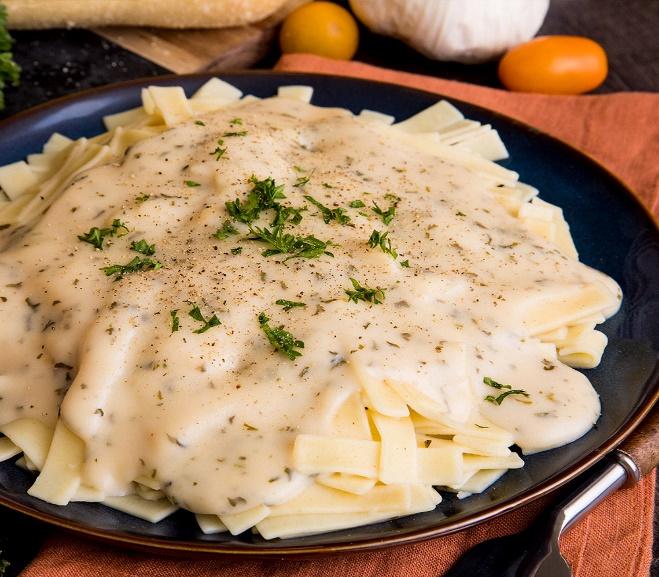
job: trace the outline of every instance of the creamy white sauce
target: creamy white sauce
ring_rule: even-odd
[[[532,236],[495,201],[482,177],[396,142],[391,128],[361,121],[342,110],[317,108],[293,101],[270,99],[204,117],[205,126],[191,122],[134,146],[122,164],[93,169],[72,185],[35,226],[0,255],[1,317],[0,423],[31,416],[54,424],[61,401],[61,417],[88,447],[82,482],[121,495],[139,475],[159,478],[167,495],[194,512],[220,514],[287,500],[308,481],[292,470],[291,448],[297,433],[328,434],[331,413],[348,394],[359,389],[358,374],[414,384],[445,405],[448,419],[464,420],[475,407],[488,420],[513,432],[516,442],[529,452],[557,446],[583,435],[599,417],[599,398],[584,375],[550,358],[553,348],[525,336],[519,311],[527,298],[547,289],[600,281],[601,274],[561,255],[551,244]],[[286,231],[332,241],[332,257],[284,260],[282,255],[263,257],[264,243],[251,240],[246,228],[238,223],[241,234],[218,241],[211,236],[227,217],[225,201],[246,198],[251,174],[285,184],[285,206],[306,207],[301,224]],[[142,239],[154,244],[163,269],[130,274],[115,283],[99,268],[132,260],[131,241]],[[305,343],[294,362],[272,349],[256,319],[261,311]],[[106,239],[103,252],[76,238],[94,226],[106,227],[117,217],[131,229],[127,236]],[[351,277],[386,292],[384,304],[346,301]],[[495,391],[482,383],[484,375],[528,392],[529,398],[509,397],[499,406],[483,400]],[[330,208],[344,207],[353,227],[323,222],[318,210],[303,199],[307,193]],[[388,232],[398,260],[366,243],[374,229]],[[198,335],[199,322],[187,316],[195,302],[207,318],[216,313],[222,324]],[[393,202],[386,195],[399,196],[395,217],[387,227],[371,209],[374,200],[385,211]],[[224,137],[225,155],[218,160],[211,154],[224,132],[246,130],[246,136]],[[305,302],[306,307],[283,312],[276,299]],[[170,311],[178,309],[181,329],[172,333]],[[311,177],[304,188],[292,186],[303,174]],[[274,212],[268,210],[258,224],[268,226]],[[347,208],[354,200],[363,200],[365,208]],[[239,128],[229,123],[237,115],[243,120]]]

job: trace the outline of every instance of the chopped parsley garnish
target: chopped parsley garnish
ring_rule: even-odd
[[[217,140],[217,145],[214,151],[211,152],[210,155],[214,155],[216,160],[218,161],[223,157],[227,150],[227,148],[221,146],[225,143],[224,142],[221,138]]]
[[[203,121],[199,120],[196,120],[194,123],[199,126],[206,126],[206,125]]]
[[[531,396],[524,390],[518,389],[512,389],[512,386],[507,384],[502,384],[488,377],[484,377],[483,380],[484,384],[499,390],[505,390],[497,396],[488,395],[483,399],[494,404],[501,405],[505,398],[511,395],[521,395],[525,397]]]
[[[409,260],[406,259],[406,260],[400,262],[400,266],[403,267],[408,268],[410,267]]]
[[[124,275],[142,271],[155,270],[162,268],[163,264],[154,259],[146,257],[136,257],[127,264],[123,265],[117,264],[100,268],[105,272],[106,276],[115,276],[114,280],[118,281],[122,279]]]
[[[180,320],[178,316],[178,309],[175,309],[170,311],[171,323],[171,333],[176,332],[179,330],[180,326]]]
[[[396,259],[398,255],[396,251],[392,248],[390,239],[388,237],[388,232],[381,233],[374,229],[368,241],[368,243],[371,248],[376,248],[378,245],[385,254],[389,254],[392,258]]]
[[[232,248],[230,251],[232,255],[237,255],[241,253],[243,249],[243,247],[234,247],[236,248]]]
[[[237,117],[236,117],[229,122],[230,125],[242,125],[243,123],[242,119]]]
[[[234,201],[230,201],[225,204],[227,211],[234,219],[244,223],[249,224],[257,220],[262,210],[274,208],[278,199],[285,198],[283,191],[284,185],[277,185],[275,181],[270,177],[263,180],[258,180],[253,174],[249,181],[254,185],[249,192],[246,200],[242,203],[238,198]]]
[[[193,188],[196,187],[200,187],[201,185],[200,183],[192,180],[185,180],[184,182],[186,186]]]
[[[359,200],[354,200],[349,203],[349,207],[354,208],[360,208],[365,207],[365,205],[363,201]]]
[[[274,207],[276,214],[270,226],[276,226],[284,224],[288,222],[294,225],[298,225],[302,220],[302,212],[306,210],[307,207],[297,208],[281,205],[276,203]]]
[[[258,315],[258,321],[261,328],[265,334],[268,340],[275,350],[281,352],[287,356],[290,360],[294,360],[303,354],[296,349],[304,349],[304,342],[295,338],[291,333],[285,330],[282,325],[277,328],[270,327],[269,322],[270,319],[263,312]]]
[[[287,300],[283,299],[278,299],[280,300],[275,301],[275,304],[282,306],[284,311],[288,311],[293,308],[300,307],[306,307],[306,303]]]
[[[350,278],[354,290],[345,289],[345,292],[348,296],[348,301],[356,303],[361,300],[375,304],[382,304],[385,298],[384,290],[379,287],[374,289],[366,286],[362,286],[356,279]]]
[[[389,225],[393,219],[395,215],[396,205],[391,205],[385,212],[373,201],[374,206],[370,208],[373,212],[381,217],[385,225]]]
[[[319,209],[325,224],[328,224],[330,221],[335,220],[340,224],[345,225],[349,224],[351,220],[349,216],[345,214],[345,209],[342,208],[330,209],[325,206],[311,196],[305,194],[304,198]]]
[[[146,201],[150,198],[150,194],[144,194],[136,197],[135,200],[136,203],[140,204]]]
[[[309,181],[311,176],[309,175],[305,175],[307,176],[301,176],[296,179],[296,181],[293,186],[296,187],[301,188],[305,186]]]
[[[509,389],[513,388],[510,385],[498,383],[498,382],[489,377],[484,377],[483,379],[483,383],[491,387],[498,389]]]
[[[151,256],[155,254],[156,250],[155,249],[155,244],[149,245],[147,241],[143,239],[131,242],[130,248],[134,251],[143,254],[147,256]]]
[[[279,224],[271,229],[264,227],[250,227],[250,230],[254,237],[250,237],[250,240],[259,240],[268,244],[271,247],[263,251],[262,255],[267,257],[278,254],[291,254],[285,260],[296,258],[316,258],[324,254],[330,256],[334,255],[326,249],[333,244],[331,241],[321,241],[312,235],[304,236],[294,235],[283,232],[283,225]]]
[[[104,228],[92,227],[88,232],[78,236],[78,239],[93,245],[97,250],[103,250],[103,244],[106,237],[123,236],[129,232],[129,230],[124,223],[122,223],[120,219],[114,219],[110,227]]]
[[[13,56],[10,50],[13,43],[13,41],[6,28],[6,10],[4,6],[0,4],[0,110],[4,109],[4,87],[8,84],[14,86],[18,85],[20,77],[20,68],[13,60]],[[1,561],[0,567],[2,567]]]
[[[223,133],[222,137],[240,137],[245,136],[247,135],[247,131],[235,131],[231,132],[227,132]]]
[[[203,323],[203,326],[192,332],[198,334],[203,333],[213,327],[219,326],[221,323],[218,317],[214,314],[208,319],[205,318],[201,312],[199,307],[195,304],[192,309],[188,313],[188,315],[193,318],[193,319]]]
[[[227,238],[231,235],[238,234],[239,231],[237,230],[230,220],[225,220],[221,227],[217,229],[215,233],[211,236],[219,240],[223,240]]]

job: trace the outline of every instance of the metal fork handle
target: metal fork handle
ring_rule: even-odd
[[[590,478],[584,487],[579,488],[556,506],[556,522],[554,526],[559,535],[591,510],[607,496],[626,484],[634,484],[640,480],[641,474],[640,470],[636,464],[625,452],[619,450],[612,453],[613,460],[594,478]]]

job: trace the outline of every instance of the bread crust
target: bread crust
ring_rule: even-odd
[[[9,27],[15,29],[30,29],[117,26],[148,26],[166,28],[220,28],[250,24],[264,19],[283,7],[287,0],[2,0],[7,9]]]

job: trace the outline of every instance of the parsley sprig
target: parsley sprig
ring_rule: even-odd
[[[178,309],[175,309],[170,311],[171,323],[171,333],[176,332],[179,330],[180,326],[180,320],[178,316]]]
[[[384,224],[389,225],[395,216],[396,204],[391,205],[385,212],[379,207],[375,201],[373,201],[373,207],[371,207],[371,210],[382,218]]]
[[[163,267],[162,263],[154,259],[146,257],[137,257],[137,256],[125,265],[120,264],[116,264],[100,268],[105,272],[106,276],[115,276],[114,280],[117,281],[121,280],[125,275],[143,271],[157,270]]]
[[[210,318],[206,319],[203,315],[198,305],[192,303],[193,307],[188,313],[189,316],[198,321],[204,323],[201,327],[193,331],[194,333],[199,334],[203,333],[213,327],[219,326],[221,323],[219,319],[215,313]]]
[[[524,390],[518,389],[512,389],[512,386],[507,384],[502,384],[489,377],[484,377],[483,380],[484,384],[499,390],[503,390],[505,391],[495,397],[494,395],[487,395],[484,400],[494,404],[501,405],[505,398],[511,395],[521,395],[525,397],[531,396]]]
[[[335,256],[326,249],[334,244],[330,241],[323,241],[311,235],[304,236],[291,234],[285,232],[282,224],[270,228],[264,227],[250,226],[250,231],[253,235],[249,240],[258,240],[264,242],[270,246],[262,252],[262,256],[268,257],[278,254],[290,254],[285,260],[296,258],[317,258],[324,254],[331,256]]]
[[[276,212],[275,217],[270,226],[275,226],[282,225],[288,222],[293,225],[298,225],[302,220],[302,212],[306,210],[306,207],[298,208],[283,205],[276,203],[274,208]]]
[[[348,295],[348,301],[356,303],[361,300],[375,304],[382,304],[385,298],[384,289],[379,287],[371,288],[367,286],[362,286],[355,278],[350,278],[354,290],[344,289],[346,294]]]
[[[105,237],[123,236],[129,232],[129,230],[125,224],[119,219],[114,219],[110,227],[102,228],[96,227],[92,227],[88,232],[78,236],[78,239],[93,245],[97,250],[103,250],[104,246]]]
[[[155,248],[155,244],[150,244],[144,239],[137,241],[132,241],[130,246],[131,250],[142,254],[147,256],[151,256],[155,254],[156,250]]]
[[[211,236],[219,240],[223,240],[227,238],[232,235],[238,234],[239,231],[237,230],[230,220],[226,219],[221,227],[217,229],[215,233]]]
[[[382,233],[374,229],[368,241],[368,243],[371,248],[375,248],[379,246],[382,251],[386,254],[388,254],[394,259],[396,259],[398,255],[395,249],[393,249],[391,245],[391,241],[388,237],[388,232]]]
[[[232,201],[228,201],[225,205],[228,212],[235,220],[248,224],[252,223],[259,218],[261,211],[275,207],[277,203],[275,201],[285,197],[283,191],[284,185],[277,185],[273,178],[269,177],[260,181],[254,174],[249,179],[253,186],[244,202],[239,199]]]
[[[277,328],[272,328],[269,324],[269,319],[263,311],[258,316],[258,321],[260,326],[268,340],[275,350],[285,354],[290,360],[294,360],[303,354],[296,349],[304,349],[304,342],[295,338],[290,332],[286,331],[282,324]]]
[[[329,224],[333,220],[343,225],[348,225],[352,219],[345,213],[345,209],[341,208],[330,209],[309,195],[305,195],[304,198],[319,209],[325,224]]]
[[[288,311],[293,308],[300,307],[306,307],[306,303],[302,302],[293,301],[282,299],[278,299],[275,304],[282,306],[284,311]]]
[[[226,153],[227,149],[228,148],[224,147],[223,148],[224,140],[221,138],[217,140],[217,145],[215,149],[210,153],[211,156],[215,156],[215,160],[218,161],[223,158],[224,154]]]
[[[6,8],[0,4],[0,110],[4,109],[5,104],[4,99],[4,89],[7,84],[14,86],[18,85],[20,78],[21,69],[13,60],[11,49],[13,41],[6,28]]]

